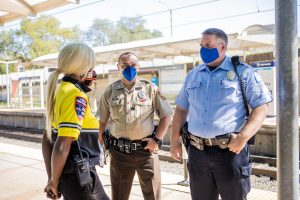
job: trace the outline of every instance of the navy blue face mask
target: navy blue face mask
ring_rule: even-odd
[[[209,48],[201,47],[200,50],[200,55],[202,60],[205,64],[210,63],[214,61],[219,58],[219,54],[217,48]]]
[[[125,79],[129,81],[132,81],[137,74],[136,70],[133,66],[129,66],[124,69],[122,73]]]

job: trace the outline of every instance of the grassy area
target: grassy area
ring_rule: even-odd
[[[0,102],[0,107],[7,107],[7,103],[5,102]]]

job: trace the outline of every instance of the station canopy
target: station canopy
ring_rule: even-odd
[[[70,3],[79,3],[79,0],[0,0],[0,25],[4,25],[5,23],[21,19],[27,16],[35,16],[39,13],[50,10],[51,9],[57,8]]]
[[[116,60],[120,54],[125,52],[130,51],[136,54],[141,61],[150,61],[154,59],[171,59],[176,56],[183,56],[198,57],[200,48],[200,41],[201,37],[199,35],[194,37],[164,37],[152,39],[136,41],[127,43],[116,44],[104,46],[96,47],[93,48],[96,54],[97,64],[113,64],[118,60]],[[266,40],[262,38],[255,38],[255,36],[241,36],[236,33],[234,34],[229,34],[228,53],[240,55],[243,55],[244,52],[257,52],[261,50],[267,50],[272,51],[274,47],[274,40],[275,38],[273,34],[269,34],[264,36]],[[53,53],[55,54],[50,54],[39,57],[32,60],[31,64],[50,66],[56,66],[58,53]]]

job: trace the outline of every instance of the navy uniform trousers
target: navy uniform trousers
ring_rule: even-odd
[[[246,200],[246,197],[250,190],[250,183],[251,165],[249,160],[250,158],[250,151],[249,146],[247,143],[245,147],[238,155],[228,150],[230,149],[221,149],[216,146],[211,147],[207,146],[201,151],[191,145],[189,146],[188,155],[188,167],[190,178],[190,183],[191,195],[193,200],[217,200],[220,193],[222,200]]]
[[[76,177],[75,173],[71,174],[62,174],[61,178],[60,179],[59,187],[62,194],[64,200],[109,200],[109,198],[106,194],[99,178],[96,171],[95,167],[92,167],[90,173],[91,171],[91,176],[93,180],[92,183],[82,188],[76,178]]]

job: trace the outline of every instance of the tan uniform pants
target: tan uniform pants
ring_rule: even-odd
[[[159,155],[155,153],[151,154],[149,151],[139,150],[134,151],[133,154],[125,154],[111,148],[111,156],[110,173],[112,189],[112,200],[128,200],[130,193],[135,172],[137,173],[141,187],[142,192],[145,200],[161,200],[161,181],[160,166],[158,156]]]

